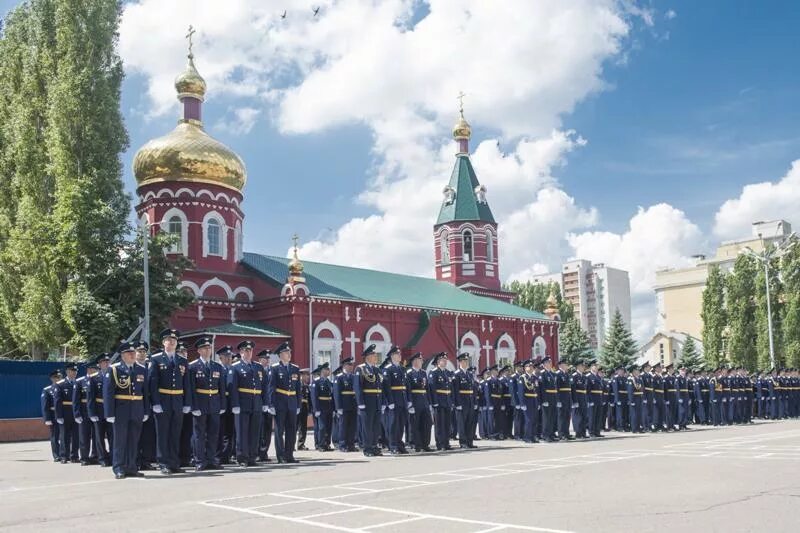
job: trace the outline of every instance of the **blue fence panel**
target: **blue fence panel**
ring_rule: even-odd
[[[40,397],[42,388],[50,384],[49,375],[51,371],[58,369],[64,373],[64,362],[12,361],[0,361],[0,419],[17,418],[32,418],[41,416],[40,407]],[[79,368],[78,376],[83,375],[85,371],[82,364]]]

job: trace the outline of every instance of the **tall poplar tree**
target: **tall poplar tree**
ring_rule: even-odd
[[[794,368],[800,368],[800,244],[795,244],[782,259],[780,263],[783,283],[781,298],[784,302],[781,329],[785,360],[787,365]]]
[[[701,316],[703,324],[702,331],[702,337],[705,359],[714,366],[720,366],[726,358],[723,352],[723,334],[727,321],[725,305],[725,276],[717,265],[712,265],[709,270],[705,288],[702,295],[702,301]]]
[[[755,259],[741,254],[736,260],[732,271],[727,279],[727,300],[728,322],[730,329],[730,334],[728,344],[728,354],[731,362],[738,366],[743,366],[749,370],[755,370],[759,364],[756,349],[756,341],[758,333],[756,325],[756,283],[759,267]]]

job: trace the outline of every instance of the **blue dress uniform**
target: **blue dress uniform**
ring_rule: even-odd
[[[541,396],[542,418],[542,436],[544,440],[551,442],[555,440],[555,436],[557,413],[558,392],[556,376],[551,370],[545,369],[541,375]]]
[[[271,447],[274,422],[272,414],[267,411],[263,411],[262,416],[261,427],[259,435],[259,440],[258,461],[263,462],[271,462],[269,455],[269,448]],[[258,363],[264,368],[265,378],[267,381],[266,387],[268,385],[271,351],[266,349],[259,352],[256,357]]]
[[[232,366],[229,359],[225,364],[220,364],[223,368],[225,380],[225,389],[224,396],[221,400],[220,410],[224,412],[220,416],[220,427],[215,464],[231,464],[236,452],[235,418],[230,403],[230,394],[228,385]],[[232,348],[230,345],[226,345],[215,351],[218,357],[233,357]]]
[[[671,431],[675,429],[675,425],[677,421],[677,390],[675,377],[671,374],[672,364],[665,366],[666,373],[663,378],[664,382],[665,412],[665,418],[667,430]]]
[[[456,411],[457,432],[460,448],[473,448],[477,447],[473,443],[474,435],[472,422],[472,418],[475,413],[475,402],[473,380],[472,375],[465,369],[460,367],[454,372],[451,384],[452,394],[452,401]],[[469,361],[470,357],[469,353],[462,353],[457,358],[458,362],[465,361]]]
[[[406,403],[405,369],[401,366],[390,362],[383,371],[383,397],[386,408],[388,446],[391,454],[402,454],[407,453],[403,440],[403,436],[408,419],[408,415]],[[399,353],[400,349],[396,346],[392,346],[387,354],[388,359],[395,353]]]
[[[153,412],[156,420],[157,458],[162,474],[179,473],[180,469],[179,447],[184,414],[189,412],[191,408],[188,390],[188,361],[177,353],[169,354],[161,352],[152,356],[148,370],[148,385],[149,399],[152,404]],[[161,340],[169,337],[179,338],[179,331],[172,329],[168,329],[161,332]]]
[[[54,405],[56,420],[61,426],[59,430],[60,443],[59,454],[62,463],[70,462],[78,462],[78,453],[79,439],[78,428],[74,417],[73,406],[73,392],[75,384],[73,380],[66,378],[58,382],[55,387],[54,396]],[[77,370],[77,366],[71,363],[67,365],[67,369]]]
[[[90,377],[87,410],[88,414],[94,430],[95,444],[100,465],[106,467],[112,464],[110,453],[113,449],[113,426],[105,420],[103,391],[104,383],[104,375],[109,370],[101,371]],[[96,358],[96,363],[109,360],[109,356],[106,352]]]
[[[558,435],[560,440],[572,440],[575,438],[569,433],[570,419],[570,415],[572,400],[571,395],[572,391],[570,375],[560,369],[556,374],[557,385]],[[561,360],[559,364],[565,363],[567,361]]]
[[[137,468],[138,443],[143,421],[148,417],[148,391],[146,385],[146,367],[135,362],[130,366],[123,362],[119,362],[112,365],[104,375],[103,398],[104,413],[107,421],[113,424],[113,439],[112,466],[116,477],[120,479],[130,475],[141,476]],[[123,343],[118,350],[121,354],[134,351],[130,343]]]
[[[706,424],[706,419],[708,395],[708,386],[705,378],[701,376],[694,380],[690,393],[694,397],[695,407],[695,416],[697,421],[701,424]]]
[[[231,410],[234,415],[236,438],[236,454],[238,465],[242,467],[255,466],[257,457],[261,422],[261,415],[267,407],[267,378],[263,367],[257,362],[247,362],[241,359],[232,365],[228,373],[227,384]],[[243,341],[237,346],[238,350],[253,346],[252,341]]]
[[[614,429],[621,432],[625,430],[627,425],[627,416],[626,418],[628,404],[627,387],[627,379],[619,374],[613,377],[611,382],[614,399]],[[621,367],[615,370],[624,369]]]
[[[331,446],[333,414],[334,410],[333,385],[328,377],[321,376],[312,383],[310,397],[311,405],[314,416],[318,439],[319,440],[315,440],[315,448],[320,451],[331,451]],[[330,367],[327,362],[315,369],[319,372]]]
[[[363,452],[365,456],[382,455],[377,445],[377,440],[381,430],[382,377],[377,367],[363,363],[356,368],[353,380],[353,386],[358,407],[363,444]],[[362,358],[375,353],[376,346],[372,343],[362,353]]]
[[[97,453],[95,449],[93,435],[93,423],[89,420],[88,409],[88,400],[90,393],[90,377],[88,374],[76,379],[73,389],[72,402],[73,416],[77,424],[79,436],[79,457],[82,465],[87,465],[97,461]],[[97,369],[96,365],[92,364],[86,369]]]
[[[587,379],[586,375],[576,370],[571,376],[572,400],[572,423],[576,438],[587,438],[588,416],[587,393]]]
[[[714,375],[709,381],[709,389],[711,420],[713,426],[719,426],[721,423],[721,403],[723,387],[719,376]],[[718,369],[714,371],[718,374]]]
[[[652,431],[652,407],[654,400],[654,395],[652,383],[652,374],[648,371],[649,363],[645,363],[641,368],[642,371],[640,375],[644,389],[643,402],[643,428],[647,431]]]
[[[147,420],[143,422],[140,436],[138,458],[139,470],[150,470],[154,469],[153,465],[156,461],[156,450],[157,446],[156,431],[156,422],[152,410],[152,404],[148,400],[148,416]],[[150,362],[149,347],[147,342],[143,341],[139,341],[133,344],[137,354],[137,361],[148,369]],[[144,360],[140,362],[139,357],[140,353],[144,356]]]
[[[603,380],[598,374],[591,372],[586,376],[587,403],[588,417],[588,431],[591,436],[602,437],[601,432],[603,428],[603,405],[604,401]],[[589,361],[589,366],[595,364],[595,361]]]
[[[524,413],[521,409],[522,405],[518,403],[519,379],[521,378],[524,361],[515,361],[514,365],[514,373],[509,380],[509,390],[511,394],[511,402],[513,413],[513,428],[510,428],[509,432],[515,440],[523,440]]]
[[[511,399],[512,398],[510,378],[504,374],[512,368],[507,365],[500,370],[501,376],[498,380],[500,384],[502,398],[499,418],[500,422],[499,438],[503,440],[512,436],[513,422],[513,411]],[[495,410],[496,415],[499,412]]]
[[[336,436],[338,450],[344,452],[350,452],[355,451],[355,446],[358,410],[357,405],[354,386],[354,374],[348,371],[343,371],[336,379],[334,383],[334,401],[337,414],[339,420],[338,425],[338,433]],[[347,358],[341,362],[343,366],[353,364],[353,358]]]
[[[189,387],[191,411],[193,418],[193,431],[192,440],[195,463],[197,471],[222,468],[216,460],[216,454],[220,424],[220,416],[224,409],[226,372],[222,365],[212,360],[206,361],[199,357],[189,365]],[[202,337],[195,342],[195,348],[212,347],[212,339],[208,337]]]
[[[627,395],[630,417],[630,424],[631,432],[636,433],[644,433],[643,419],[644,417],[644,384],[639,376],[632,375],[628,377],[626,381],[627,391]]]
[[[51,449],[53,460],[60,461],[60,447],[59,430],[60,426],[56,421],[54,401],[55,383],[51,384],[43,388],[40,398],[42,418],[44,423],[49,427]],[[59,378],[61,374],[57,371],[50,372],[50,378]]]
[[[405,378],[406,395],[405,400],[410,419],[411,442],[416,452],[430,452],[430,439],[432,423],[430,411],[428,380],[426,373],[421,367],[418,371],[412,367],[407,370]],[[422,358],[422,353],[418,352],[410,358],[409,363]]]
[[[482,388],[476,374],[476,368],[471,366],[467,370],[472,378],[473,390],[473,411],[470,422],[471,430],[470,428],[470,433],[472,440],[480,440],[477,434],[478,430],[478,422],[481,415],[481,409],[483,402]]]
[[[308,431],[308,418],[311,407],[310,403],[311,401],[311,382],[307,385],[301,377],[300,380],[300,389],[298,395],[298,404],[299,410],[296,416],[296,448],[298,451],[303,450],[307,450],[305,443]],[[315,443],[318,442],[318,429],[316,424],[313,425]],[[306,368],[299,370],[301,376],[309,374],[311,370]],[[312,379],[316,379],[312,375]]]
[[[293,463],[298,461],[294,457],[294,452],[297,427],[297,418],[300,408],[300,394],[301,390],[300,371],[299,366],[289,363],[278,362],[271,365],[267,385],[268,389],[267,400],[269,411],[275,418],[275,427],[274,432],[277,461]],[[279,356],[282,352],[290,350],[288,342],[284,342],[275,351]]]
[[[486,404],[486,422],[488,438],[492,440],[498,439],[501,433],[502,423],[499,418],[502,414],[501,408],[502,406],[502,386],[498,378],[491,375],[484,381],[483,388],[483,392]],[[493,365],[487,369],[491,372],[498,369],[497,365]]]
[[[429,372],[429,381],[430,399],[434,414],[435,438],[437,450],[450,450],[449,440],[450,434],[450,412],[453,404],[451,390],[450,379],[446,369],[441,369],[437,367]],[[436,365],[439,360],[446,357],[446,353],[442,352],[433,357],[433,364]]]
[[[538,431],[537,424],[538,419],[537,415],[539,407],[539,392],[540,386],[538,378],[530,371],[534,365],[534,361],[530,360],[525,362],[526,372],[519,376],[517,382],[517,404],[524,416],[524,420],[522,436],[523,441],[529,443],[534,443],[538,442],[537,435]]]
[[[676,395],[678,404],[677,407],[678,412],[677,421],[678,429],[687,429],[687,427],[689,416],[689,401],[690,401],[688,380],[685,376],[679,375],[675,377]]]
[[[660,364],[656,364],[653,369],[654,369],[652,380],[654,399],[652,409],[651,422],[655,431],[659,431],[664,429],[665,411],[664,385],[662,376],[660,373]]]

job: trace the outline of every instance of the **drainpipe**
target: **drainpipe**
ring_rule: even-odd
[[[309,296],[309,327],[308,336],[309,342],[308,346],[309,360],[309,368],[315,368],[313,358],[314,357],[313,350],[313,298]]]

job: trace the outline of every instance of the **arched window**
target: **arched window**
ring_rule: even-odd
[[[473,233],[469,230],[464,230],[462,235],[463,245],[463,250],[462,257],[464,262],[470,262],[474,260],[473,237]]]
[[[211,211],[205,215],[202,223],[203,231],[203,257],[212,256],[217,256],[226,259],[228,255],[227,232],[225,221],[219,213]]]
[[[181,210],[177,208],[170,208],[164,215],[160,223],[160,230],[173,235],[177,235],[177,239],[166,252],[169,253],[180,253],[186,255],[189,253],[188,230],[188,221],[185,213]]]
[[[235,258],[237,261],[242,259],[243,255],[243,234],[241,224],[238,220],[235,226],[234,232],[235,242]]]
[[[486,230],[486,240],[487,250],[486,255],[488,263],[494,262],[494,246],[493,235],[491,230]]]
[[[183,253],[181,235],[182,237],[182,220],[176,215],[169,219],[168,228],[168,232],[175,240],[169,249],[170,253]]]
[[[219,256],[221,255],[221,230],[219,222],[214,219],[209,219],[207,226],[207,238],[208,254]]]
[[[441,265],[449,265],[451,260],[450,256],[449,239],[449,234],[446,230],[442,232],[441,239]]]
[[[546,342],[542,336],[537,336],[534,340],[532,347],[532,353],[533,357],[542,357],[546,356]]]

